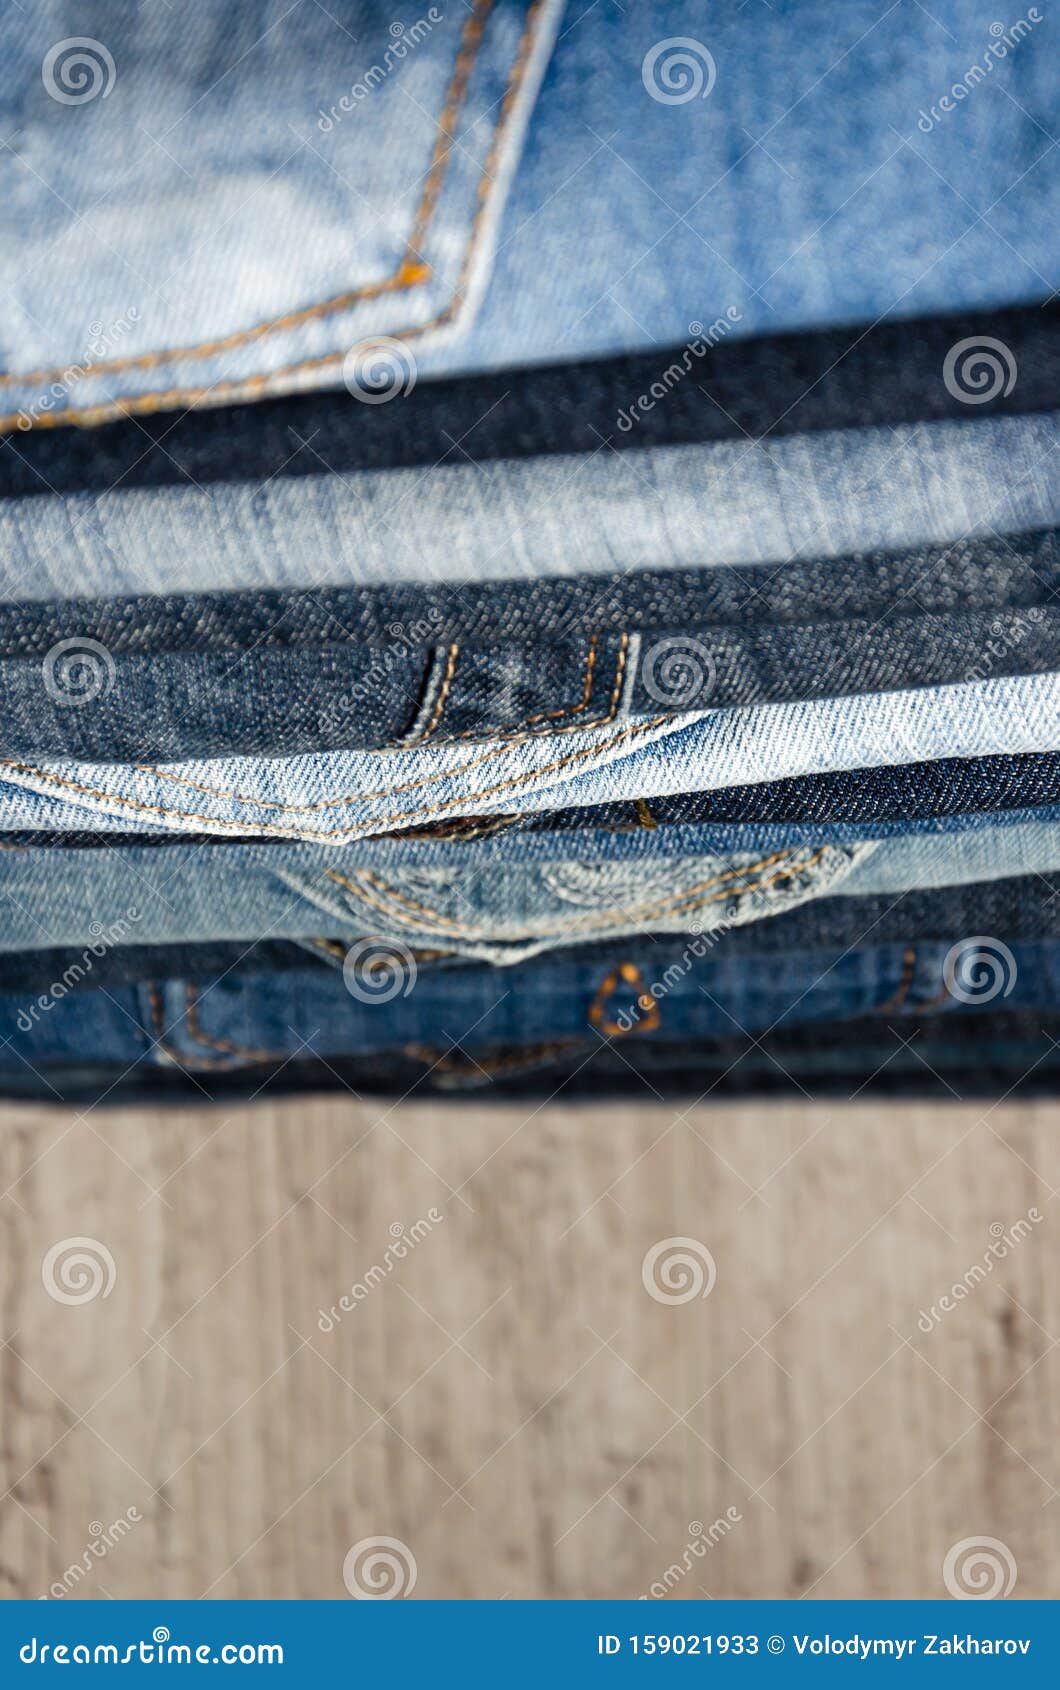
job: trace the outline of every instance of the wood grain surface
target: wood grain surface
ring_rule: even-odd
[[[394,1575],[416,1597],[934,1596],[962,1576],[966,1540],[997,1539],[987,1574],[1022,1597],[1060,1595],[1060,1275],[1057,1271],[1058,1116],[1056,1106],[748,1105],[743,1107],[387,1105],[334,1097],[222,1110],[74,1112],[8,1106],[0,1117],[2,1229],[0,1590],[13,1596],[346,1598],[350,1547],[381,1535],[398,1541]]]

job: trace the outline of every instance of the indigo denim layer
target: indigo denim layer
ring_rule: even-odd
[[[152,831],[296,838],[339,845],[377,834],[458,818],[519,815],[563,805],[593,805],[784,778],[803,773],[1021,751],[1060,749],[1060,675],[1005,678],[945,687],[629,721],[621,709],[624,680],[621,652],[608,717],[585,727],[462,749],[425,745],[444,707],[444,675],[434,696],[426,700],[416,748],[392,753],[340,752],[289,758],[230,758],[159,767],[67,762],[34,764],[0,758],[0,830]],[[635,669],[637,636],[632,637],[625,672]]]
[[[389,975],[309,969],[265,974],[235,968],[210,987],[169,980],[111,991],[92,990],[90,975],[72,988],[0,1000],[1,1072],[107,1064],[118,1070],[140,1062],[204,1071],[250,1067],[303,1057],[346,1058],[391,1052],[419,1061],[437,1075],[473,1088],[487,1082],[492,1067],[543,1063],[606,1040],[625,1050],[650,1040],[667,1047],[813,1025],[826,1049],[829,1029],[869,1016],[915,1024],[923,1015],[972,1016],[988,1025],[992,1010],[1055,1013],[1060,992],[1060,950],[1054,941],[1015,941],[988,955],[979,936],[913,946],[867,941],[841,952],[827,947],[785,953],[782,969],[773,955],[727,955],[723,945],[712,951],[708,940],[633,943],[615,949],[609,966],[595,954],[567,952],[525,963],[501,975],[487,965]]]
[[[466,7],[430,6],[406,28],[369,0],[280,11],[263,31],[259,7],[203,0],[181,21],[165,7],[132,15],[124,0],[96,0],[86,41],[83,9],[67,0],[41,0],[30,10],[6,10],[0,32],[5,75],[0,121],[10,147],[0,258],[5,293],[3,422],[16,426],[95,420],[119,407],[153,409],[342,380],[344,356],[368,337],[386,335],[398,355],[453,331],[475,309],[485,283],[499,215],[561,11],[557,0],[474,0]]]
[[[1060,524],[1060,489],[1053,469],[1060,440],[1060,412],[1041,410],[1020,416],[970,417],[966,406],[962,417],[914,425],[863,427],[698,445],[662,445],[611,453],[596,441],[592,452],[468,464],[460,460],[405,469],[335,472],[326,451],[314,450],[315,475],[237,480],[209,488],[127,489],[122,481],[99,492],[0,497],[0,601],[63,599],[69,593],[69,557],[78,558],[78,592],[85,598],[238,590],[411,583],[440,590],[491,579],[523,584],[552,576],[586,576],[825,558],[1017,533]]]
[[[82,1105],[235,1103],[316,1092],[449,1099],[622,1097],[714,1099],[778,1096],[863,1101],[870,1097],[942,1100],[1055,1097],[1060,1089],[1060,1016],[998,1009],[974,1016],[931,1013],[896,1023],[881,1015],[833,1025],[826,1036],[817,1022],[755,1036],[736,1033],[720,1039],[669,1043],[660,1039],[635,1039],[621,1044],[597,1037],[556,1046],[493,1047],[487,1068],[466,1072],[443,1069],[424,1052],[316,1059],[304,1053],[278,1062],[273,1058],[249,1064],[222,1060],[211,1068],[141,1062],[114,1068],[96,1060],[0,1070],[0,1089],[6,1097]]]
[[[445,706],[431,734],[435,744],[508,735],[598,719],[606,713],[624,638],[640,634],[639,660],[629,671],[627,708],[642,715],[884,690],[1060,668],[1060,530],[833,559],[577,579],[545,578],[517,587],[508,585],[233,593],[0,605],[0,683],[6,699],[6,753],[134,761],[392,747],[416,735],[421,702],[442,676]]]

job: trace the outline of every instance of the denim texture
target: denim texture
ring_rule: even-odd
[[[440,19],[392,68],[390,20],[379,7],[353,2],[278,17],[262,43],[256,8],[204,0],[183,28],[163,9],[130,29],[120,0],[98,0],[91,23],[102,45],[114,34],[121,64],[104,97],[68,108],[40,87],[49,49],[85,25],[70,0],[47,0],[6,23],[4,133],[19,133],[33,170],[18,168],[6,232],[15,289],[13,367],[89,363],[71,398],[78,413],[122,399],[152,409],[340,380],[343,353],[363,335],[385,333],[406,343],[427,371],[497,365],[677,339],[724,302],[745,334],[780,324],[872,320],[889,312],[1004,304],[1049,293],[1056,189],[1041,162],[1057,96],[1052,18],[1034,7],[1002,60],[987,0],[944,0],[929,14],[904,7],[882,12],[869,0],[784,0],[753,21],[737,11],[678,19],[662,0],[635,9],[572,13],[536,124],[529,114],[551,47],[560,8],[483,0]],[[109,372],[105,353],[86,356],[86,324],[109,323],[135,302],[138,314],[121,350],[142,362]],[[924,128],[923,113],[984,58],[993,83]],[[323,132],[318,114],[373,71],[382,68],[363,104]],[[693,29],[691,91],[668,80],[674,28]],[[475,327],[508,185],[516,194],[499,238],[504,261]],[[512,175],[528,119],[531,145],[526,174]],[[109,215],[99,236],[89,215],[103,195]],[[42,263],[56,245],[78,263]],[[164,147],[143,146],[140,130],[166,137]]]
[[[643,2],[633,9],[569,7],[529,133],[522,167],[503,221],[497,271],[462,353],[465,367],[487,359],[552,358],[559,330],[561,351],[605,350],[680,339],[692,317],[709,321],[731,304],[741,311],[737,333],[766,333],[779,324],[848,322],[976,302],[997,306],[1056,287],[1049,139],[1057,106],[1055,17],[1047,8],[999,10],[982,0],[951,0],[927,7],[783,0],[759,10]],[[675,36],[692,37],[691,63],[673,91],[687,97],[677,105],[645,98],[643,58],[657,44]],[[949,94],[977,64],[983,81]],[[708,54],[718,73],[706,97]],[[1009,47],[1017,18],[1026,34]],[[1005,55],[991,64],[991,44]]]
[[[775,918],[796,905],[839,895],[854,898],[1060,873],[1060,824],[1054,820],[945,836],[919,835],[851,845],[780,846],[766,854],[624,856],[602,850],[596,858],[481,862],[476,852],[487,841],[456,846],[449,860],[380,862],[364,845],[326,853],[302,844],[132,847],[101,851],[39,847],[0,852],[0,949],[6,952],[102,942],[106,948],[256,940],[353,941],[369,936],[409,949],[510,965],[547,950],[650,932],[724,934],[738,926]],[[320,951],[341,962],[333,944]]]
[[[418,708],[437,671],[449,677],[443,717],[434,727],[434,743],[493,737],[605,714],[622,636],[641,633],[641,657],[631,674],[626,707],[644,715],[946,683],[976,675],[1030,673],[1060,667],[1060,613],[1052,602],[1060,583],[1060,537],[1052,530],[900,551],[693,571],[647,571],[596,579],[540,578],[524,586],[467,584],[456,591],[413,587],[187,595],[0,605],[0,681],[6,700],[6,753],[130,761],[387,747],[414,733]],[[84,650],[95,668],[81,709],[76,666]]]
[[[386,938],[397,945],[508,964],[556,947],[642,932],[720,931],[773,916],[795,904],[833,892],[873,848],[872,844],[672,859],[476,865],[472,846],[460,866],[395,868],[384,874],[365,863],[362,846],[322,853],[317,845],[219,845],[208,848],[181,845],[161,850],[123,847],[107,852],[42,848],[0,852],[0,948],[6,950],[92,943],[151,945],[228,940],[287,939]],[[1047,844],[1027,846],[1020,867],[1049,866]]]
[[[95,420],[123,400],[152,409],[248,393],[341,381],[344,354],[367,337],[383,335],[423,342],[453,334],[481,297],[500,212],[560,14],[558,0],[473,0],[469,7],[431,7],[406,25],[369,0],[278,11],[264,27],[258,6],[202,0],[186,14],[97,0],[90,21],[72,0],[39,0],[31,9],[6,9],[0,36],[5,76],[0,122],[19,147],[10,155],[0,258],[8,306],[3,333],[4,415],[43,422]]]
[[[825,896],[774,915],[769,919],[702,936],[702,944],[689,952],[694,957],[769,955],[778,968],[785,953],[833,947],[837,953],[873,944],[918,948],[980,933],[1004,935],[1008,942],[1060,940],[1060,876],[1053,874],[870,896]],[[345,964],[350,937],[311,944],[272,937],[193,943],[138,944],[137,926],[125,907],[110,925],[101,922],[74,948],[63,946],[0,952],[0,992],[37,994],[65,976],[69,991],[173,979],[193,982],[204,991],[231,972],[259,975],[320,969],[334,973]],[[611,938],[564,948],[555,960],[573,960],[602,977],[613,970],[624,949]],[[407,947],[405,954],[415,956],[417,979],[430,971],[455,972],[481,965],[441,954],[437,948],[413,951]],[[638,942],[649,956],[684,952],[689,939],[640,934]],[[127,921],[124,931],[114,931],[118,919]]]
[[[610,451],[779,437],[810,432],[887,428],[969,418],[969,405],[941,378],[946,358],[955,343],[1000,338],[1018,364],[1018,377],[972,408],[977,419],[1054,410],[1060,388],[1060,307],[1048,303],[1030,307],[899,321],[850,319],[854,326],[784,334],[766,331],[750,339],[720,341],[692,372],[694,379],[672,382],[664,400],[636,412],[636,427],[622,427],[619,417],[688,351],[685,323],[648,353],[580,362],[565,345],[548,366],[420,383],[395,405],[350,404],[348,394],[324,392],[207,410],[115,421],[93,430],[47,430],[0,437],[0,496],[7,499],[155,488],[212,487],[217,483],[270,483],[362,471],[488,464],[500,459],[595,454],[604,439]]]
[[[7,1098],[84,1105],[179,1105],[232,1104],[318,1093],[487,1102],[496,1097],[564,1101],[613,1095],[623,1098],[787,1098],[858,1101],[908,1098],[943,1101],[1054,1098],[1060,1088],[1060,1016],[1000,1010],[989,1016],[928,1015],[894,1024],[879,1016],[837,1025],[825,1042],[817,1023],[753,1037],[737,1034],[718,1040],[672,1044],[653,1040],[631,1040],[620,1047],[606,1040],[577,1041],[557,1052],[519,1045],[494,1051],[486,1082],[477,1070],[467,1080],[419,1057],[390,1051],[380,1056],[312,1058],[303,1054],[289,1060],[192,1069],[141,1062],[115,1069],[96,1060],[62,1061],[32,1070],[25,1064],[0,1075],[0,1086]]]
[[[375,834],[461,817],[531,813],[556,805],[590,805],[783,778],[801,773],[1060,747],[1060,675],[1003,678],[954,686],[628,721],[620,710],[624,677],[636,668],[636,635],[617,664],[609,717],[586,727],[462,749],[424,745],[444,708],[444,676],[435,695],[425,701],[417,748],[394,753],[342,752],[290,758],[213,760],[159,768],[65,762],[37,766],[0,758],[0,829],[152,830],[295,838],[338,845]]]
[[[833,430],[762,440],[654,447],[614,453],[596,443],[593,453],[505,460],[481,466],[459,461],[410,469],[333,473],[319,460],[313,477],[234,481],[209,489],[128,490],[120,483],[101,492],[0,499],[0,600],[64,598],[70,589],[68,557],[77,555],[79,596],[105,598],[130,594],[230,590],[414,583],[452,589],[471,579],[524,583],[538,578],[792,560],[962,541],[971,535],[1002,535],[1060,524],[1060,490],[1053,470],[1060,433],[1060,412],[969,419],[964,417],[909,426]]]
[[[745,1040],[806,1027],[817,1029],[817,1067],[827,1069],[830,1052],[820,1030],[875,1018],[888,1027],[932,1017],[976,1020],[987,1043],[996,1014],[1053,1013],[1060,988],[1060,950],[1055,941],[1013,941],[1004,959],[1003,987],[986,978],[979,1003],[955,994],[947,941],[918,947],[867,941],[855,948],[785,952],[783,969],[768,955],[692,954],[686,942],[627,944],[602,969],[600,957],[575,952],[529,962],[501,979],[486,965],[423,973],[406,994],[388,983],[376,1003],[348,991],[342,975],[314,969],[259,974],[234,968],[211,987],[161,979],[140,987],[41,992],[36,998],[5,995],[0,1004],[1,1080],[107,1065],[115,1079],[137,1064],[180,1067],[192,1073],[268,1068],[288,1059],[339,1059],[392,1055],[428,1071],[440,1089],[477,1090],[490,1084],[491,1076],[588,1056],[602,1042],[625,1054],[655,1043],[667,1057],[740,1034]]]

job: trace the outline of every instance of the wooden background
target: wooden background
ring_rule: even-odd
[[[351,1545],[377,1535],[399,1539],[419,1597],[629,1597],[661,1588],[673,1596],[943,1596],[946,1552],[969,1539],[999,1539],[1017,1572],[1016,1596],[1060,1595],[1060,1287],[1056,1243],[1060,1155],[1056,1107],[760,1106],[388,1106],[335,1097],[227,1110],[72,1112],[8,1106],[0,1119],[2,1239],[0,1588],[6,1596],[153,1597],[346,1598],[342,1567]],[[710,1295],[660,1303],[643,1283],[645,1253],[668,1238],[689,1238],[717,1268]],[[41,1273],[51,1247],[69,1238],[93,1239],[110,1292],[81,1303],[56,1302]],[[318,1318],[419,1222],[420,1241],[328,1333]],[[929,1332],[917,1322],[1022,1217],[1025,1234]],[[121,1516],[133,1529],[107,1543]]]

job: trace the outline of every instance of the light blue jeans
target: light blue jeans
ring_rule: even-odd
[[[576,855],[540,863],[483,859],[488,842],[447,844],[428,863],[409,849],[386,856],[371,842],[330,851],[302,844],[116,845],[108,850],[34,847],[0,852],[0,949],[11,951],[127,944],[166,945],[223,940],[296,939],[323,954],[335,954],[321,939],[353,941],[368,936],[416,950],[435,950],[504,965],[560,946],[653,933],[696,932],[718,941],[724,933],[824,896],[867,897],[1060,872],[1060,823],[1051,820],[940,837],[921,836],[847,845],[779,845],[770,851],[589,859]]]
[[[1060,413],[782,436],[771,439],[489,462],[287,478],[195,488],[125,489],[53,497],[42,487],[33,497],[0,500],[0,597],[27,601],[71,596],[70,557],[77,557],[77,597],[268,587],[507,579],[733,563],[780,563],[794,556],[830,556],[1053,526],[1060,520]]]
[[[297,839],[333,845],[464,817],[523,814],[551,808],[721,788],[818,772],[958,757],[1060,749],[1060,674],[998,678],[956,685],[699,713],[695,715],[628,720],[622,713],[622,693],[640,653],[636,636],[620,646],[609,715],[576,732],[560,731],[456,749],[425,744],[445,707],[445,677],[424,704],[419,746],[394,753],[342,752],[267,759],[216,759],[161,768],[68,762],[28,764],[0,757],[0,830],[53,829],[123,832],[154,831]]]

